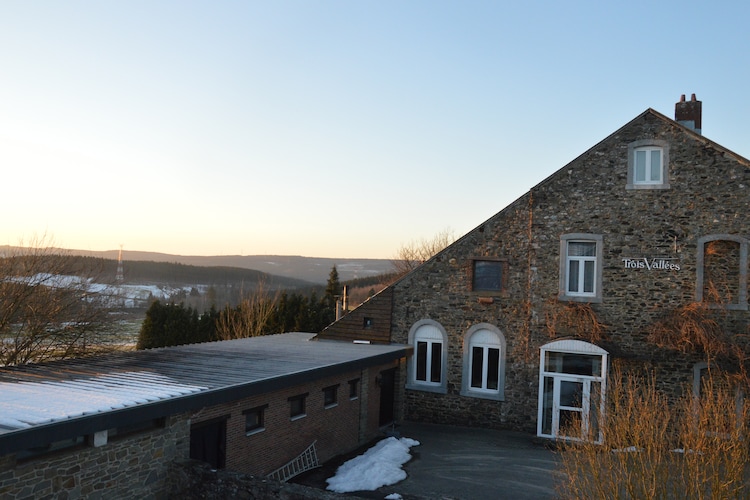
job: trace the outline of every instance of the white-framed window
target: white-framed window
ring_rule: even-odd
[[[602,272],[602,236],[589,234],[569,234],[561,236],[560,281],[560,289],[559,298],[563,300],[601,302]]]
[[[504,334],[492,324],[482,323],[471,327],[464,336],[463,368],[463,376],[461,394],[465,396],[498,400],[504,400],[504,388],[505,354],[506,349]]]
[[[657,147],[645,147],[634,150],[634,184],[662,184],[662,149]]]
[[[628,145],[628,164],[627,189],[669,189],[668,173],[669,155],[669,149],[667,141],[647,139],[636,141]]]
[[[432,320],[421,320],[412,327],[409,334],[409,342],[415,349],[409,363],[409,377],[406,388],[418,390],[443,393],[447,392],[446,370],[448,337],[446,332],[440,324]]]

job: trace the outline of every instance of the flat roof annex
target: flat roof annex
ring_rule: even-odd
[[[128,352],[93,358],[84,358],[0,369],[0,455],[94,432],[180,413],[260,394],[338,374],[382,364],[411,355],[412,347],[404,345],[374,345],[312,339],[314,334],[297,332],[242,339]]]

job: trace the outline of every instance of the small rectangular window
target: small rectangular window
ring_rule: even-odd
[[[333,386],[327,387],[323,389],[324,403],[324,408],[329,408],[333,407],[337,405],[337,396],[338,384]]]
[[[504,261],[490,260],[475,260],[473,263],[473,268],[472,291],[501,291],[503,288],[503,280],[504,268],[506,264]]]
[[[303,394],[296,396],[290,397],[288,400],[290,404],[290,418],[295,419],[300,418],[306,416],[305,409],[305,401],[308,394]]]
[[[245,431],[248,436],[265,430],[264,421],[264,417],[265,409],[269,406],[267,405],[252,408],[244,411],[245,419]]]
[[[352,399],[357,399],[358,397],[358,393],[359,379],[349,380],[349,398]]]

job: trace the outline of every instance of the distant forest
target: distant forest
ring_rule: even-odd
[[[252,292],[260,286],[267,292],[281,291],[294,292],[307,297],[313,294],[323,295],[325,286],[298,279],[275,275],[251,269],[223,266],[198,266],[176,263],[145,261],[124,261],[123,266],[123,285],[168,285],[176,288],[183,287],[192,287],[191,291],[180,292],[169,299],[169,302],[182,303],[204,311],[213,306],[220,308],[228,304],[233,306],[238,304],[242,296]],[[101,283],[114,284],[116,280],[118,261],[106,258],[83,256],[60,256],[66,263],[65,267],[71,274],[88,276]],[[340,283],[348,286],[349,303],[351,307],[356,306],[392,282],[396,276],[393,272],[381,275],[359,278]],[[199,288],[205,291],[200,293]]]

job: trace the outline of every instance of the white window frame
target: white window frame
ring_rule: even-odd
[[[461,395],[469,397],[505,401],[504,387],[505,379],[505,365],[506,343],[503,333],[494,325],[487,323],[480,323],[471,327],[464,336],[463,362]],[[498,389],[487,389],[488,371],[488,355],[489,349],[499,349],[498,370]],[[473,365],[474,361],[473,352],[474,347],[483,348],[482,387],[472,387],[472,381]]]
[[[628,163],[627,182],[626,189],[630,190],[647,189],[670,189],[668,173],[669,157],[669,145],[666,141],[653,139],[642,140],[636,141],[628,145]],[[636,158],[638,152],[650,152],[659,150],[661,163],[658,168],[659,180],[651,180],[652,175],[651,156],[649,153],[646,157],[647,161],[646,170],[646,179],[641,181],[636,181]]]
[[[425,319],[414,324],[410,330],[408,338],[409,344],[414,347],[414,353],[410,358],[408,362],[408,372],[409,374],[406,388],[415,390],[440,393],[444,394],[447,393],[447,381],[448,337],[444,328],[438,323],[432,320]],[[417,351],[419,342],[427,342],[428,353],[426,371],[428,380],[417,380]],[[435,344],[441,344],[440,369],[440,382],[433,382],[429,380],[429,375],[431,371],[432,358],[431,354]]]
[[[560,408],[556,408],[554,404],[545,400],[553,394],[545,393],[545,380],[549,379],[568,380],[577,380],[589,385],[593,383],[598,384],[600,389],[598,413],[603,417],[606,406],[608,361],[609,352],[593,344],[578,340],[567,339],[554,341],[545,345],[540,348],[540,358],[537,427],[537,436],[547,438],[558,438],[558,422]],[[545,367],[546,353],[580,354],[600,357],[600,373],[587,375],[577,374],[572,374],[562,371],[547,371]],[[552,429],[550,433],[544,433],[544,414],[545,408],[552,412]],[[584,418],[582,424],[582,430],[585,435],[591,423],[591,415],[584,411]],[[583,399],[582,408],[591,408],[590,400]],[[595,438],[595,442],[600,443],[603,437],[600,427],[598,434]]]
[[[560,269],[559,300],[597,303],[602,301],[603,235],[583,233],[573,233],[561,236],[560,249]],[[593,282],[594,290],[590,292],[585,292],[580,288],[576,291],[569,291],[569,270],[571,261],[577,261],[582,264],[589,262],[594,262],[594,271]],[[569,256],[568,251],[570,243],[588,243],[595,244],[594,256]],[[579,265],[579,285],[583,287],[585,272],[585,265]]]

